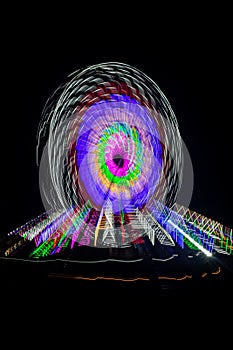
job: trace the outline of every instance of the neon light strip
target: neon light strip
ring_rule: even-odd
[[[94,242],[94,246],[96,246],[99,232],[101,222],[104,212],[104,208],[102,207],[98,220],[96,227],[95,234]]]
[[[150,281],[150,279],[146,277],[125,278],[118,277],[106,277],[102,276],[90,277],[81,276],[63,275],[55,275],[49,274],[49,277],[58,278],[62,277],[68,279],[77,279],[93,281],[100,280],[106,280],[119,281],[128,282],[143,281]]]

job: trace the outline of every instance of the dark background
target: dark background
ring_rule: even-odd
[[[154,20],[144,18],[146,24],[138,23],[132,27],[126,18],[107,24],[100,19],[91,21],[82,25],[73,16],[69,24],[65,24],[62,18],[52,23],[45,15],[36,17],[36,10],[33,15],[18,16],[16,11],[8,16],[1,32],[2,84],[1,139],[1,157],[0,234],[6,233],[30,220],[44,211],[39,192],[39,170],[36,164],[36,134],[43,107],[50,94],[66,79],[67,75],[78,69],[93,64],[110,61],[124,62],[141,70],[156,82],[169,100],[178,120],[181,135],[190,153],[194,172],[194,187],[190,208],[229,227],[233,227],[231,198],[232,188],[232,63],[232,41],[230,23],[227,18],[227,11],[216,10],[214,14],[207,12],[203,16],[200,12],[192,17],[190,13],[178,18],[174,17],[172,22],[165,17],[161,24],[156,23],[158,15]],[[152,24],[149,29],[148,23]]]

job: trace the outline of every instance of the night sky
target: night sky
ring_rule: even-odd
[[[39,191],[39,169],[36,164],[36,134],[43,107],[50,94],[62,83],[66,80],[67,75],[78,69],[90,65],[110,61],[116,61],[129,64],[141,70],[156,82],[170,102],[178,120],[180,132],[190,154],[194,172],[194,188],[190,208],[229,227],[233,227],[231,198],[232,188],[232,129],[231,125],[232,117],[231,85],[232,61],[231,44],[229,30],[226,25],[219,27],[214,20],[206,26],[203,21],[202,27],[197,30],[191,26],[167,30],[166,34],[158,35],[156,28],[150,32],[150,40],[146,41],[146,33],[141,39],[131,40],[130,36],[117,35],[108,40],[103,36],[92,33],[94,40],[79,28],[71,36],[66,26],[66,32],[61,28],[53,27],[36,24],[31,20],[23,24],[19,20],[14,22],[12,31],[4,31],[2,47],[2,82],[1,149],[1,185],[0,208],[1,212],[0,233],[6,233],[30,220],[44,211]]]

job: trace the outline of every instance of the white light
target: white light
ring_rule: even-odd
[[[210,257],[211,255],[212,257],[212,253],[210,252],[197,242],[191,237],[186,233],[179,227],[170,220],[167,221],[175,228],[184,236],[200,250],[205,254]]]

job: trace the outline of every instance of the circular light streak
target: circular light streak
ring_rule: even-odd
[[[142,211],[149,207],[152,201],[158,201],[163,205],[168,207],[174,204],[182,182],[182,168],[183,164],[182,145],[176,117],[168,101],[155,82],[139,70],[126,64],[114,62],[108,62],[87,67],[71,74],[65,83],[60,86],[48,100],[45,106],[38,132],[38,141],[37,154],[40,165],[40,188],[42,200],[46,210],[56,210],[67,211],[71,208],[82,208],[86,203],[98,213],[109,204],[114,215],[128,214],[136,209]]]

